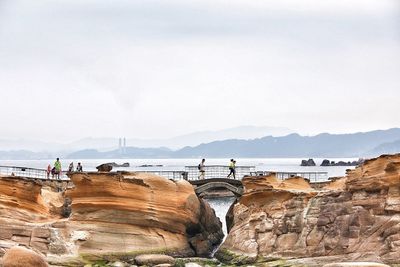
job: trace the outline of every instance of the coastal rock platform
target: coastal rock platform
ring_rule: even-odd
[[[300,177],[295,177],[282,181],[273,176],[246,177],[242,180],[245,190],[243,196],[231,207],[227,222],[229,232],[228,236],[216,254],[217,258],[225,263],[236,264],[246,264],[263,261],[283,260],[310,259],[307,266],[320,266],[328,263],[346,261],[369,261],[390,264],[400,263],[400,154],[394,155],[384,155],[378,158],[365,161],[362,165],[351,171],[345,177],[336,180],[323,188],[317,190],[312,188],[306,180]]]
[[[0,177],[0,257],[13,246],[20,245],[26,246],[43,255],[49,263],[56,265],[82,266],[86,263],[101,260],[109,261],[127,258],[146,253],[159,253],[179,257],[208,256],[223,239],[222,225],[212,208],[204,201],[196,196],[192,186],[186,181],[173,181],[152,174],[121,172],[116,173],[100,172],[91,173],[71,173],[70,176],[73,186],[61,192],[54,192],[50,187],[46,187],[35,181],[19,177]]]

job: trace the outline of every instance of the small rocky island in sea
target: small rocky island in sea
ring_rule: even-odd
[[[327,160],[329,159],[324,159],[321,164],[320,166],[357,166],[361,165],[364,161],[364,159],[360,159],[356,161],[346,161],[348,162],[342,161],[338,161],[338,162]]]
[[[400,154],[382,156],[365,161],[361,166],[349,171],[346,176],[321,184],[311,184],[300,176],[280,181],[273,172],[266,176],[245,176],[242,181],[244,190],[232,205],[226,217],[228,234],[224,242],[221,222],[207,202],[197,195],[192,185],[186,180],[174,181],[148,173],[132,172],[98,172],[68,173],[70,180],[62,181],[31,179],[15,176],[0,176],[0,255],[3,267],[16,266],[84,266],[89,267],[114,266],[185,266],[189,267],[226,265],[261,266],[383,266],[400,264]],[[347,263],[347,265],[335,264],[343,262],[376,262],[360,265]],[[12,265],[17,262],[21,265]]]
[[[320,165],[321,166],[357,166],[361,165],[364,161],[364,159],[360,159],[356,161],[346,161],[348,162],[342,161],[338,161],[338,162],[327,160],[329,159],[324,159]],[[307,160],[302,160],[300,166],[316,166],[316,164],[314,160],[313,159],[309,159]]]
[[[119,164],[115,162],[111,162],[107,163],[103,163],[109,165],[113,167],[118,167],[116,168],[121,167],[130,167],[130,166],[129,162],[124,162],[126,163]]]
[[[302,166],[316,166],[316,164],[313,159],[309,159],[307,160],[302,160],[301,165]]]

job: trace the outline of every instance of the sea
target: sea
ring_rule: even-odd
[[[74,163],[75,167],[79,161],[82,164],[84,171],[96,171],[95,167],[103,163],[114,162],[118,164],[129,163],[130,167],[116,168],[113,170],[141,171],[151,171],[153,170],[158,171],[162,170],[169,171],[183,171],[186,166],[197,166],[201,159],[186,158],[188,159],[61,159],[62,168],[67,169],[70,162]],[[345,175],[347,169],[351,169],[355,167],[343,166],[328,166],[330,167],[319,166],[324,158],[313,158],[317,166],[304,167],[300,165],[302,159],[309,159],[307,158],[236,158],[236,166],[255,166],[256,171],[298,172],[328,172],[328,177],[335,177]],[[37,168],[42,169],[46,169],[49,164],[53,165],[55,160],[0,160],[0,166],[13,166]],[[229,165],[230,158],[206,159],[205,165]],[[340,161],[351,161],[358,160],[358,158],[327,158],[328,160],[337,162]],[[141,167],[146,165],[148,167]]]

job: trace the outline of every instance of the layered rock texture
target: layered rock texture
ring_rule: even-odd
[[[192,256],[208,256],[221,241],[223,236],[221,223],[209,205],[197,197],[191,185],[185,181],[173,181],[150,174],[132,173],[79,173],[71,174],[73,187],[61,192],[55,192],[37,182],[17,177],[0,177],[0,256],[15,245],[23,245],[43,254],[52,263],[61,265],[66,262],[83,262],[87,259],[114,258],[151,252],[156,252],[185,257]]]
[[[400,262],[400,154],[396,155],[385,155],[375,159],[369,160],[355,170],[349,171],[346,177],[336,180],[322,189],[314,190],[305,179],[297,177],[282,181],[277,180],[274,176],[254,177],[248,177],[243,179],[245,191],[241,199],[231,208],[231,212],[228,216],[229,235],[216,254],[220,260],[233,263],[246,263],[258,260],[291,259],[299,259],[311,266],[314,262],[317,266],[323,263],[347,261],[372,261],[392,264]]]
[[[82,173],[76,173],[71,176],[71,180],[75,184],[75,188],[67,192],[67,196],[72,200],[71,208],[72,212],[68,226],[81,236],[80,253],[114,252],[119,251],[163,251],[180,256],[207,256],[222,239],[221,224],[208,204],[197,198],[191,185],[185,181],[172,181],[150,174],[133,173],[115,174],[94,173],[90,175]]]
[[[5,254],[2,260],[2,266],[5,267],[47,267],[48,265],[45,260],[42,256],[34,252],[33,251],[23,247],[15,246],[8,250]]]

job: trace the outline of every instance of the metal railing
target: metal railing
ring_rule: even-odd
[[[208,165],[204,167],[204,179],[221,178],[227,178],[227,177],[230,172],[229,168],[228,166],[220,165]],[[237,180],[241,180],[244,176],[249,175],[253,172],[255,171],[255,166],[236,166],[235,171],[235,176]],[[185,166],[185,170],[187,173],[187,180],[197,180],[199,179],[200,171],[198,170],[198,166]],[[233,179],[233,178],[232,174],[229,178]]]
[[[254,176],[266,175],[275,174],[277,178],[282,180],[287,179],[291,177],[294,177],[299,176],[309,180],[311,182],[321,182],[328,181],[329,177],[327,172],[289,172],[269,171],[255,171],[257,172],[253,172],[249,175]]]
[[[66,171],[61,171],[60,175],[59,176],[60,179],[56,179],[59,177],[55,174],[53,178],[51,172],[48,177],[47,171],[46,169],[30,168],[26,167],[10,166],[0,166],[0,175],[11,176],[21,177],[34,179],[51,180],[69,180],[68,176],[66,175]]]
[[[155,170],[147,170],[143,171],[142,170],[138,171],[134,171],[136,172],[145,173],[149,173],[153,174],[169,179],[177,180],[181,180],[182,179],[187,180],[187,174],[189,174],[185,171],[167,171],[159,170],[161,171]]]
[[[328,181],[329,177],[327,172],[290,172],[268,171],[255,171],[255,166],[236,166],[235,171],[236,171],[235,175],[237,180],[241,180],[245,176],[252,176],[267,175],[275,173],[277,178],[283,180],[292,177],[299,176],[310,180],[310,182],[319,182]],[[0,175],[26,177],[24,178],[57,180],[58,175],[52,176],[52,174],[48,175],[46,169],[31,168],[14,166],[0,166]],[[198,180],[200,173],[197,166],[185,166],[185,171],[179,171],[149,170],[138,172],[152,173],[169,179],[178,180],[184,179],[185,180]],[[220,165],[210,165],[204,167],[205,172],[204,177],[205,179],[220,178],[227,178],[230,171],[228,166]],[[62,171],[60,175],[60,180],[69,180],[69,178],[66,171]],[[229,177],[233,179],[233,176]]]

